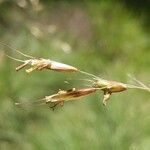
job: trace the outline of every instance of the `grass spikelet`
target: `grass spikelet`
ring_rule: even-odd
[[[56,107],[56,106],[60,104],[62,107],[64,103],[64,102],[72,100],[75,100],[85,96],[93,93],[96,92],[97,88],[89,87],[91,88],[86,88],[78,89],[78,90],[74,88],[69,90],[61,90],[59,91],[55,94],[48,96],[44,96],[46,97],[40,100],[38,100],[34,102],[19,103],[15,103],[15,105],[20,107],[27,106],[41,105],[48,104],[52,104],[54,105],[49,107],[53,109]]]

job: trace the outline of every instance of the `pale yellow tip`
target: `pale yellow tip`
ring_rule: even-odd
[[[27,74],[28,73],[30,73],[35,69],[33,68],[29,68],[31,69],[26,69]]]
[[[16,107],[17,106],[21,103],[15,103]]]

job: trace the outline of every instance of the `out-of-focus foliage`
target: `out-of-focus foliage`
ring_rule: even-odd
[[[133,7],[133,1],[118,0],[85,1],[50,1],[46,0],[42,1],[36,0],[0,0],[0,40],[15,47],[23,52],[34,56],[48,58],[69,64],[105,78],[124,82],[128,82],[126,74],[129,73],[133,74],[139,79],[147,84],[150,82],[149,78],[150,70],[150,39],[148,25],[148,9],[149,1],[137,1],[137,5]],[[130,150],[150,150],[150,121],[149,117],[150,111],[150,94],[144,91],[134,90],[112,96],[107,108],[102,106],[102,94],[99,92],[81,100],[65,103],[65,106],[53,112],[49,110],[47,106],[43,107],[21,109],[14,107],[14,102],[19,101],[35,100],[54,93],[59,89],[68,89],[74,87],[82,87],[87,86],[85,82],[78,81],[79,78],[85,78],[85,76],[78,74],[61,74],[50,71],[34,72],[29,76],[23,71],[15,72],[15,68],[19,63],[6,58],[4,54],[5,52],[10,55],[19,58],[23,58],[14,51],[0,44],[0,149],[5,150],[13,149],[20,150],[34,150],[65,149],[70,150],[81,149]],[[64,80],[69,80],[70,84],[64,83]]]

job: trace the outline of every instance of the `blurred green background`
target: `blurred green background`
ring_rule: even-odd
[[[141,1],[143,0],[112,0],[90,1],[86,0],[80,1],[74,1],[64,0],[60,1],[38,0],[0,0],[0,41],[10,45],[25,53],[39,57],[47,58],[72,65],[88,72],[98,75],[104,78],[124,82],[130,82],[127,76],[127,73],[134,75],[140,80],[147,84],[150,83],[149,77],[150,71],[150,37],[149,33],[150,17],[149,9],[150,4],[149,0]],[[24,60],[24,58],[9,48],[0,44],[0,150],[7,150],[11,149],[20,150],[57,150],[62,149],[66,150],[89,149],[96,150],[100,149],[107,150],[150,150],[150,93],[138,90],[130,90],[123,93],[113,94],[106,109],[102,104],[102,93],[98,92],[77,101],[65,103],[64,107],[56,109],[53,113],[47,106],[20,109],[13,104],[17,101],[24,101],[35,100],[54,93],[61,89],[68,89],[74,87],[85,87],[87,83],[77,80],[88,77],[78,74],[63,74],[50,71],[34,72],[29,75],[23,70],[16,72],[15,68],[19,63],[5,57],[5,52],[10,55]],[[64,80],[69,80],[69,84],[65,84]]]

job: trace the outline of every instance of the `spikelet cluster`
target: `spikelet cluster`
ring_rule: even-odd
[[[22,63],[17,68],[16,66],[16,71],[18,71],[28,66],[30,67],[26,69],[25,68],[26,73],[30,73],[34,71],[38,71],[49,70],[56,71],[62,73],[73,73],[78,72],[91,77],[91,79],[82,79],[88,82],[90,82],[90,86],[78,89],[74,88],[67,90],[60,90],[54,94],[50,95],[51,96],[46,96],[42,99],[34,102],[20,103],[14,103],[18,106],[33,105],[37,105],[48,104],[48,106],[54,110],[55,107],[59,105],[63,106],[65,101],[75,100],[87,95],[91,94],[97,91],[102,91],[103,93],[103,105],[107,106],[106,105],[110,97],[113,93],[116,93],[125,91],[129,89],[138,89],[145,90],[149,92],[150,92],[150,87],[147,86],[140,81],[135,78],[130,76],[131,79],[137,84],[133,85],[115,81],[106,80],[84,71],[80,70],[80,69],[70,65],[48,59],[42,58],[36,58],[32,56],[23,53],[18,50],[14,49],[9,46],[5,44],[0,42],[2,44],[12,49],[18,53],[29,59],[21,60],[8,55],[5,56],[9,57],[9,58]]]

